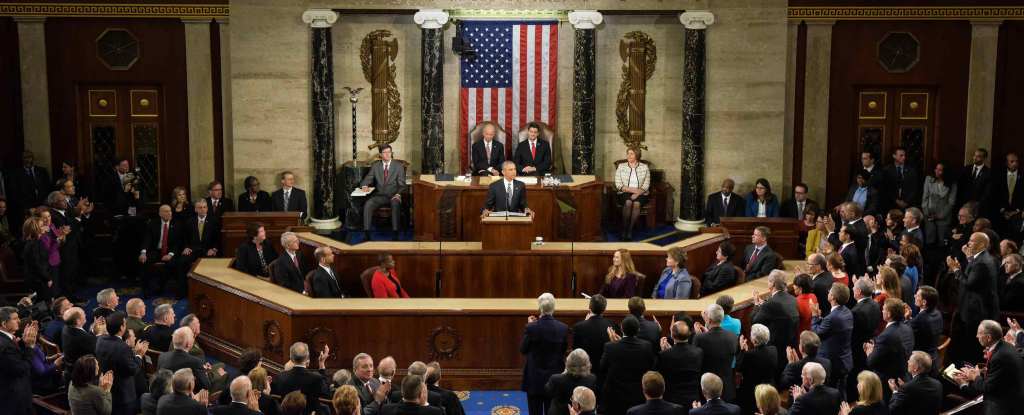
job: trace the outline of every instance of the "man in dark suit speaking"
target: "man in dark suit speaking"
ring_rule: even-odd
[[[502,179],[490,184],[484,209],[481,216],[486,217],[493,211],[524,212],[533,218],[533,212],[527,206],[527,197],[525,184],[519,181],[515,180],[517,174],[516,169],[516,163],[509,161],[505,161],[502,165]]]

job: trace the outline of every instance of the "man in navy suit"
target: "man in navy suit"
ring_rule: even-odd
[[[295,181],[294,173],[287,171],[280,173],[280,178],[281,188],[273,192],[271,196],[272,207],[274,211],[287,211],[292,212],[296,211],[301,212],[303,220],[308,216],[308,211],[306,195],[303,189],[294,187]]]
[[[818,335],[822,342],[819,355],[830,360],[832,367],[829,384],[839,390],[841,395],[845,390],[845,386],[847,374],[852,368],[852,359],[851,342],[853,327],[853,317],[851,311],[846,307],[849,297],[849,289],[844,285],[835,282],[828,293],[828,301],[831,306],[830,313],[822,319],[820,309],[811,306],[812,324],[812,330]]]
[[[97,339],[95,354],[102,372],[113,371],[114,381],[111,391],[113,415],[126,415],[138,413],[138,395],[135,385],[135,377],[138,372],[143,369],[143,358],[148,350],[149,345],[148,341],[137,341],[132,332],[125,338],[126,333],[125,316],[124,312],[115,312],[106,318],[108,334]]]
[[[888,208],[895,208],[904,209],[910,206],[920,205],[921,192],[923,184],[916,167],[907,165],[907,150],[903,147],[897,147],[893,153],[893,163],[884,170],[884,181],[887,185],[885,191]]]
[[[505,149],[504,144],[495,140],[496,128],[494,124],[490,122],[485,122],[482,132],[482,138],[473,144],[472,149],[473,171],[473,175],[486,176],[499,176],[502,164],[505,160]]]
[[[905,365],[913,349],[913,335],[912,330],[901,322],[905,305],[900,299],[891,298],[886,300],[882,308],[882,317],[887,323],[882,332],[871,341],[862,345],[865,351],[867,367],[878,375],[883,384],[887,384],[890,379],[902,379],[907,369]],[[883,388],[883,399],[889,401],[890,390]],[[906,343],[910,343],[909,348]]]
[[[904,316],[913,333],[914,339],[914,349],[927,353],[933,362],[938,362],[938,348],[940,335],[944,333],[944,324],[942,315],[938,309],[939,295],[935,288],[927,285],[921,285],[915,294],[914,300],[919,310],[916,316],[911,317],[911,311],[908,306],[904,311]],[[938,369],[933,373],[938,375]]]
[[[701,390],[706,402],[703,406],[697,401],[692,402],[692,408],[689,412],[690,415],[740,415],[740,406],[726,402],[721,398],[723,386],[723,382],[721,378],[713,373],[708,372],[703,374],[700,380]]]
[[[732,192],[736,183],[731,179],[725,179],[722,184],[721,191],[712,194],[708,196],[704,213],[707,226],[713,226],[719,224],[721,217],[738,217],[744,215],[745,203],[743,197]]]
[[[655,371],[648,371],[642,378],[643,393],[646,399],[646,403],[632,407],[627,411],[627,415],[685,415],[686,411],[683,406],[666,401],[662,399],[665,391],[665,381],[662,375]]]
[[[291,369],[280,372],[278,376],[274,377],[271,385],[272,393],[282,396],[294,391],[299,391],[306,397],[306,413],[308,414],[325,409],[321,407],[319,399],[331,396],[327,381],[324,374],[325,362],[331,349],[327,346],[318,354],[318,370],[308,369],[310,361],[310,353],[309,346],[302,342],[295,342],[289,349],[289,359],[293,365]]]
[[[552,151],[549,143],[539,138],[541,128],[539,124],[532,122],[527,125],[527,131],[528,139],[520,143],[516,149],[513,159],[516,165],[520,167],[519,174],[537,176],[542,176],[550,172],[552,165]]]
[[[533,212],[527,207],[527,197],[525,184],[519,181],[515,180],[517,174],[516,169],[516,163],[509,161],[505,161],[502,165],[502,179],[494,182],[489,187],[484,209],[481,216],[486,218],[492,211],[523,212],[533,217]]]
[[[520,346],[520,353],[526,357],[526,364],[523,369],[522,390],[527,393],[530,414],[543,414],[550,404],[550,399],[547,395],[545,386],[550,376],[564,371],[564,358],[568,343],[568,326],[552,317],[555,310],[555,297],[549,293],[545,293],[538,297],[538,306],[540,317],[530,316]]]

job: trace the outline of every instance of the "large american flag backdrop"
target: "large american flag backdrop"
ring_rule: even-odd
[[[461,62],[460,115],[460,149],[461,172],[468,168],[470,142],[469,131],[481,121],[492,121],[502,126],[510,139],[526,124],[532,121],[541,121],[553,127],[556,117],[557,59],[558,25],[556,21],[463,21],[463,36],[476,52],[476,57],[462,57]]]

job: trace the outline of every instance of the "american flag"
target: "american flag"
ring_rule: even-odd
[[[553,126],[556,118],[557,53],[558,25],[556,21],[463,21],[463,36],[476,52],[475,57],[465,57],[461,58],[460,121],[460,134],[461,170],[465,171],[469,163],[470,138],[468,133],[481,121],[493,121],[500,125],[511,139],[522,126],[532,121],[540,121]]]

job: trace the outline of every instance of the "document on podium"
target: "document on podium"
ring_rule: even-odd
[[[366,196],[372,193],[375,189],[374,187],[370,187],[364,192],[361,187],[357,187],[352,191],[351,196],[356,197]]]
[[[495,212],[490,212],[488,217],[524,217],[528,216],[527,214],[522,212],[504,211],[499,211]]]

